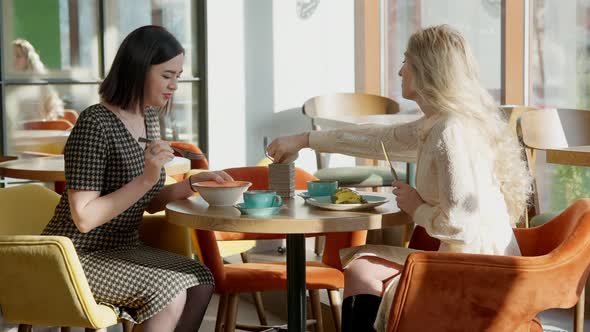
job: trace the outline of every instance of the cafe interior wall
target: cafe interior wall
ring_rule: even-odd
[[[209,157],[211,169],[256,165],[264,156],[263,140],[266,135],[271,140],[282,135],[289,135],[311,130],[311,121],[302,114],[301,107],[305,100],[316,95],[332,92],[354,92],[354,0],[330,0],[312,1],[290,0],[259,0],[255,1],[209,0],[207,4],[207,48]],[[297,160],[295,165],[313,173],[316,169],[315,154],[311,149],[304,149]],[[284,244],[280,240],[258,242],[255,252],[270,250]],[[342,156],[334,159],[334,164],[354,165],[354,158]],[[304,3],[317,5],[313,10],[308,7],[305,13],[298,11]],[[313,248],[313,239],[309,239],[306,247]]]
[[[265,0],[257,1],[207,1],[208,96],[209,156],[212,168],[221,168],[254,165],[264,157],[263,138],[268,135],[269,141],[279,136],[298,133],[311,130],[311,121],[302,114],[301,107],[305,100],[316,95],[333,92],[354,92],[354,0],[333,0],[309,1],[294,0],[280,1]],[[310,150],[303,150],[295,166],[299,166],[313,173],[316,169],[315,154]],[[341,163],[354,164],[354,158],[340,157]]]

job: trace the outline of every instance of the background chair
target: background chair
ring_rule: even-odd
[[[553,220],[539,227],[514,229],[523,257],[430,252],[413,253],[408,257],[401,276],[390,314],[387,331],[424,331],[436,329],[442,331],[544,331],[535,316],[540,312],[552,308],[568,308],[573,306],[580,297],[588,275],[590,260],[590,199],[580,199]],[[577,329],[581,328],[577,319]]]
[[[313,97],[307,100],[302,107],[303,114],[311,119],[312,130],[323,130],[318,123],[318,118],[330,118],[337,119],[344,116],[362,116],[392,114],[399,113],[399,106],[397,102],[387,97],[369,94],[357,93],[335,93]],[[317,172],[313,174],[320,180],[338,180],[339,186],[361,188],[371,187],[374,191],[377,187],[390,186],[394,179],[388,166],[378,166],[376,160],[366,161],[372,165],[345,167],[328,167],[328,154],[316,152]],[[400,180],[415,186],[415,164],[407,163],[405,171],[397,171]],[[402,245],[406,246],[412,230],[412,225],[406,225],[403,231]],[[317,238],[314,251],[319,255],[322,250],[322,239]],[[371,231],[372,237],[381,238],[381,230]],[[381,242],[377,238],[372,241]]]
[[[73,245],[69,238],[58,236],[38,236],[50,219],[59,200],[59,195],[54,192],[39,185],[29,184],[20,186],[0,189],[0,209],[2,213],[2,220],[0,224],[0,267],[0,301],[5,321],[20,324],[19,331],[26,331],[32,325],[69,326],[80,326],[95,330],[119,323],[116,312],[109,307],[95,302]]]
[[[68,121],[74,125],[75,125],[79,116],[77,112],[75,110],[69,109],[64,109],[64,113],[62,117],[60,117],[61,120],[65,120]]]
[[[304,114],[311,119],[312,130],[322,130],[318,124],[317,118],[336,118],[346,116],[360,116],[390,114],[394,114],[399,112],[399,105],[393,100],[389,98],[376,95],[357,93],[335,93],[311,98],[305,102],[302,108]],[[337,180],[341,186],[356,187],[371,187],[390,186],[394,180],[388,166],[378,166],[374,163],[369,166],[341,167],[332,167],[328,168],[327,155],[323,153],[316,152],[317,167],[318,171],[313,175],[322,180]],[[406,172],[397,172],[400,179],[406,181]]]
[[[59,119],[61,120],[49,120],[45,121],[41,120],[37,121],[27,121],[23,123],[23,129],[28,130],[70,130],[73,128],[73,124],[69,121]]]
[[[261,263],[223,264],[217,248],[218,240],[271,239],[284,238],[284,235],[217,232],[195,230],[193,239],[195,244],[195,251],[200,253],[204,262],[210,269],[215,277],[216,285],[216,292],[220,294],[216,331],[223,331],[223,324],[225,320],[225,331],[233,331],[237,312],[238,294],[245,292],[256,292],[274,290],[286,290],[286,267],[284,263]],[[364,244],[366,232],[360,232],[327,234],[326,249],[322,258],[322,262],[308,262],[306,274],[307,287],[310,291],[310,297],[313,316],[317,322],[316,331],[323,331],[323,324],[319,301],[319,289],[327,289],[331,305],[332,313],[337,330],[340,331],[340,297],[338,289],[343,287],[343,275],[338,254],[340,248]],[[249,190],[268,189],[268,168],[259,166],[228,169],[224,170],[235,179],[253,182]],[[295,189],[302,189],[306,187],[307,181],[316,178],[296,167],[295,182]]]
[[[194,144],[186,142],[172,141],[170,143],[171,146],[184,150],[200,154],[203,154],[200,148]],[[191,160],[191,169],[199,169],[208,170],[209,168],[208,160],[205,158],[200,160]],[[177,152],[175,150],[174,154],[178,156],[182,156]]]
[[[545,150],[553,148],[566,148],[568,144],[560,119],[559,115],[556,109],[542,109],[522,113],[518,122],[520,137],[525,148],[527,165],[534,178],[536,174],[536,169],[535,164],[538,150]],[[530,215],[529,226],[538,226],[554,218],[559,212],[544,213],[540,213],[540,209],[538,187],[535,179],[533,194],[533,211]]]

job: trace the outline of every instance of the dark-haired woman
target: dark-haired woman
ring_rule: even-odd
[[[190,181],[211,180],[222,182],[232,178],[222,172],[208,172],[195,175],[185,181],[164,187],[164,164],[173,158],[172,150],[167,143],[159,140],[159,124],[156,109],[165,106],[177,87],[177,80],[182,71],[184,51],[179,42],[164,28],[156,26],[145,26],[135,30],[125,38],[118,51],[110,71],[100,87],[101,103],[89,107],[83,111],[66,144],[65,154],[66,190],[43,234],[67,236],[72,239],[96,301],[114,307],[122,318],[134,322],[136,331],[194,331],[198,330],[213,291],[213,279],[210,271],[196,261],[146,246],[139,241],[139,228],[144,211],[154,212],[162,210],[169,201],[188,198],[192,194]],[[138,137],[146,137],[154,142],[146,145],[138,142]]]

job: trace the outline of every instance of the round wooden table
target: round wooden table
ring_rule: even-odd
[[[306,310],[305,293],[306,289],[305,272],[305,234],[310,234],[377,229],[408,224],[412,222],[410,217],[397,208],[393,194],[385,193],[370,193],[376,195],[388,198],[388,202],[378,207],[362,211],[331,211],[307,205],[301,197],[297,197],[290,199],[284,199],[284,208],[276,215],[261,217],[242,215],[238,209],[233,207],[211,207],[200,197],[192,197],[188,199],[169,203],[166,207],[167,220],[172,223],[200,230],[254,233],[287,234],[287,266],[288,288],[288,331],[306,331]]]
[[[50,182],[65,181],[64,159],[62,154],[57,156],[44,157],[25,159],[21,159],[0,163],[0,176],[6,177],[27,179]],[[180,157],[174,157],[174,159],[165,165],[166,174],[170,176],[180,174],[184,174],[190,170],[190,160]]]

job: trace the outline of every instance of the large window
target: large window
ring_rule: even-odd
[[[4,152],[11,154],[20,153],[18,138],[23,136],[22,129],[27,121],[52,119],[64,109],[80,112],[88,106],[99,101],[98,86],[108,71],[121,42],[126,35],[137,27],[148,24],[163,25],[175,35],[186,50],[184,72],[169,111],[161,117],[162,139],[193,142],[206,150],[206,110],[202,101],[204,86],[204,1],[182,0],[43,0],[3,0],[1,6],[2,13],[1,38],[2,71],[0,78],[3,99],[0,105],[3,116],[2,129],[2,147]],[[32,54],[34,65],[28,65],[26,56]]]
[[[385,4],[384,31],[385,51],[383,60],[385,72],[384,89],[386,94],[401,102],[402,111],[417,107],[414,103],[401,99],[401,80],[398,75],[408,39],[414,31],[420,28],[441,24],[449,24],[460,31],[467,39],[479,64],[481,81],[499,104],[501,93],[501,0],[449,0],[445,1],[435,0],[386,0]]]
[[[530,7],[529,78],[529,103],[536,107],[567,108],[590,110],[590,0],[559,1],[541,0],[533,0]],[[545,164],[545,153],[540,153],[537,158],[537,181],[541,195],[540,200],[542,210],[551,210],[558,211],[566,207],[574,200],[581,197],[590,197],[590,168]],[[565,128],[566,135],[574,135]]]

